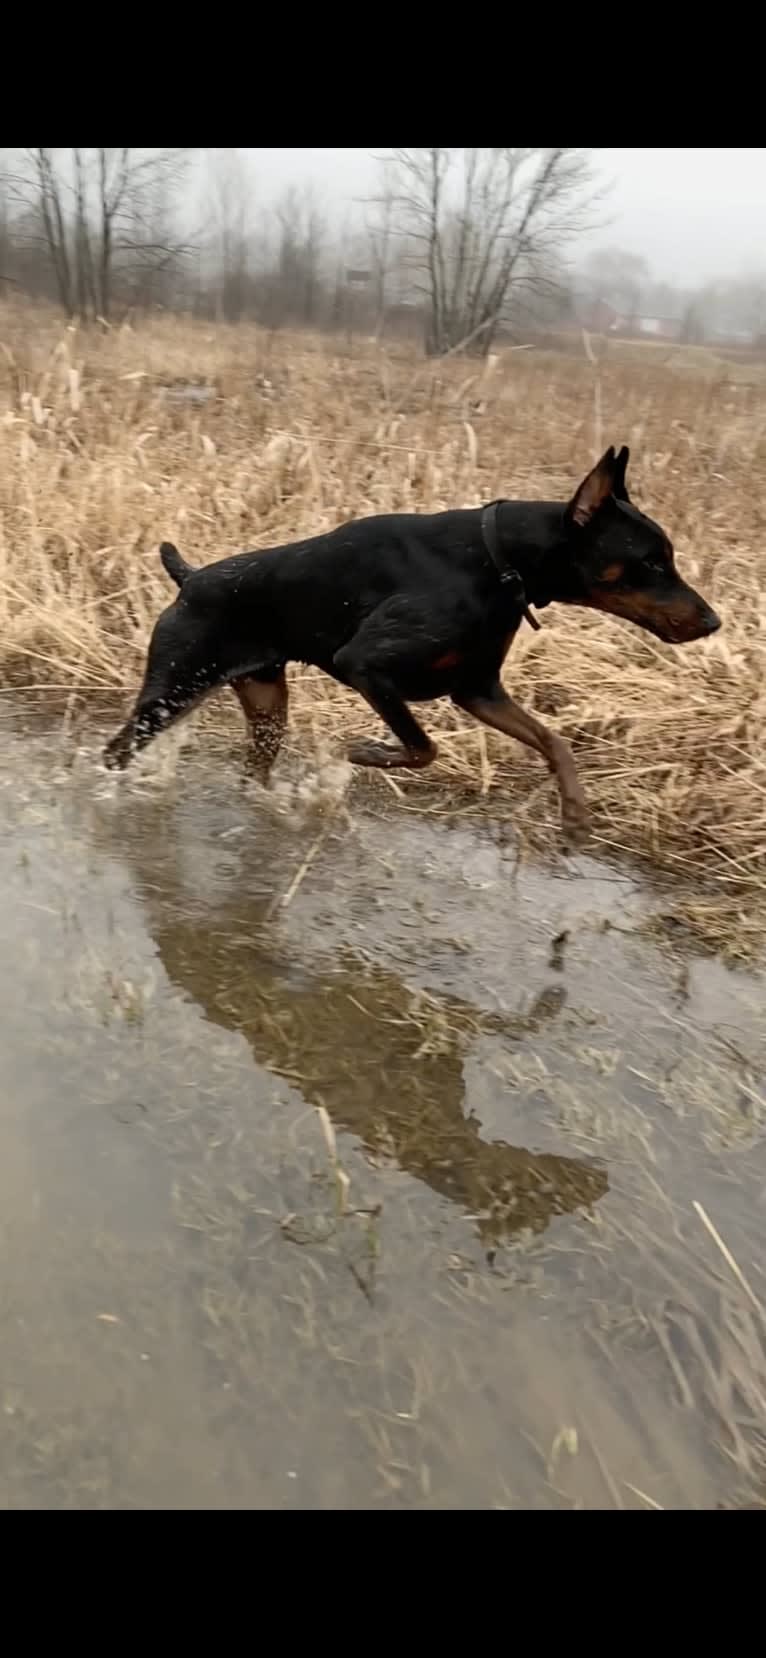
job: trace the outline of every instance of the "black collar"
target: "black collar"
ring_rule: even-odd
[[[481,528],[485,546],[498,573],[501,584],[505,587],[509,597],[513,598],[521,607],[522,614],[532,628],[539,631],[542,626],[530,611],[521,574],[509,561],[502,550],[497,524],[497,513],[502,501],[494,501],[483,510],[481,520]]]

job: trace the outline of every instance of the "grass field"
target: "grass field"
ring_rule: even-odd
[[[77,693],[79,709],[99,694],[135,690],[152,621],[172,594],[156,553],[161,538],[173,539],[194,563],[320,531],[347,517],[380,511],[434,509],[508,496],[565,498],[607,442],[631,444],[630,491],[672,535],[681,569],[722,614],[724,629],[711,641],[678,650],[599,616],[546,610],[539,635],[523,628],[506,669],[508,687],[570,740],[593,811],[593,844],[605,854],[622,851],[683,878],[682,920],[731,956],[758,950],[766,921],[766,772],[762,744],[766,697],[766,556],[760,540],[766,508],[766,375],[760,365],[680,348],[643,349],[585,341],[581,355],[532,350],[502,350],[485,366],[459,357],[427,364],[408,346],[220,327],[167,318],[106,331],[69,328],[53,313],[20,306],[0,309],[0,683],[8,691],[25,686]],[[509,813],[527,843],[555,846],[559,827],[555,790],[537,761],[436,704],[426,721],[439,734],[440,760],[417,784],[437,809],[448,801]],[[368,710],[331,682],[298,668],[293,672],[291,740],[298,746],[327,741],[340,751],[347,733],[369,727]],[[205,719],[208,725],[239,718],[233,699],[219,698]],[[415,784],[374,779],[399,797]]]
[[[6,915],[0,963],[0,1032],[9,1080],[0,1109],[0,1219],[6,1265],[0,1506],[221,1506],[764,1507],[766,1489],[763,1196],[766,1189],[763,974],[699,958],[699,944],[735,962],[760,954],[766,937],[766,767],[763,762],[766,371],[757,361],[656,344],[587,340],[428,364],[408,344],[231,329],[164,317],[109,331],[68,329],[52,311],[0,307],[0,724],[3,728],[0,853]],[[608,442],[631,444],[630,490],[673,537],[681,570],[721,612],[725,627],[710,641],[676,650],[604,617],[549,607],[539,634],[523,627],[505,668],[509,689],[569,739],[593,810],[593,857],[561,864],[557,792],[539,761],[437,703],[424,712],[441,754],[425,774],[374,774],[324,763],[372,721],[362,701],[300,665],[293,669],[288,759],[269,797],[230,758],[245,738],[235,697],[221,694],[187,724],[183,764],[170,736],[122,779],[97,767],[105,727],[115,729],[137,688],[153,620],[175,594],[159,563],[158,542],[170,537],[193,563],[311,533],[363,512],[482,503],[501,494],[565,499]]]

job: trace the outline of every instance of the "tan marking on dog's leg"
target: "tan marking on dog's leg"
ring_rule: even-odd
[[[288,714],[288,691],[285,673],[281,672],[275,680],[264,682],[251,678],[237,679],[231,687],[239,700],[251,734],[250,764],[261,782],[266,783],[281,746],[286,730]]]
[[[458,705],[484,724],[513,738],[536,751],[545,759],[557,782],[561,801],[562,821],[565,833],[578,839],[586,834],[588,826],[588,813],[587,804],[576,771],[572,755],[565,741],[517,705],[504,692],[491,697],[454,699]]]

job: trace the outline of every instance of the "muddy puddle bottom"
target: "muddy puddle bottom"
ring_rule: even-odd
[[[762,1505],[766,1499],[766,1301],[763,981],[652,939],[659,899],[619,871],[582,857],[552,869],[519,865],[513,841],[493,825],[451,826],[333,768],[283,781],[269,800],[201,753],[115,783],[88,756],[36,724],[22,735],[5,714],[1,730],[0,861],[4,901],[0,969],[0,1504],[8,1508],[299,1507],[645,1508]]]

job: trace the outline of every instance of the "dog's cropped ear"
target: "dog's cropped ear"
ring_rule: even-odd
[[[625,481],[625,475],[630,453],[628,446],[623,446],[616,457],[615,464],[613,491],[615,499],[631,504]]]
[[[585,527],[613,493],[616,465],[614,446],[610,446],[597,464],[581,483],[566,510],[566,518],[579,527]]]

